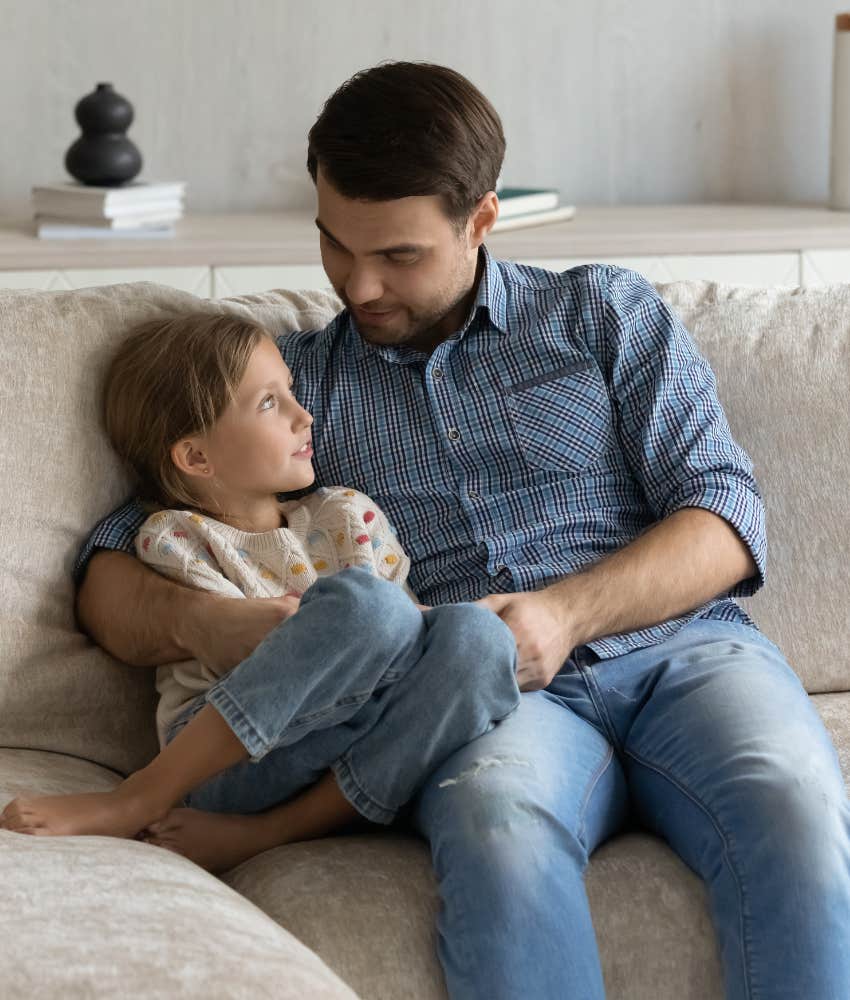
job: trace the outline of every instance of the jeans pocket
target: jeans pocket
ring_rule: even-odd
[[[524,462],[535,468],[572,473],[579,472],[596,459],[606,448],[611,436],[611,416],[608,394],[602,377],[592,360],[541,375],[508,387],[506,399],[509,416]]]

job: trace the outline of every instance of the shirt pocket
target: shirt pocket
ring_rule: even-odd
[[[602,453],[610,438],[610,411],[607,389],[593,361],[581,361],[514,384],[506,388],[508,413],[524,462],[535,468],[572,473],[581,471]]]

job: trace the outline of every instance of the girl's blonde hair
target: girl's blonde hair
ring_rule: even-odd
[[[199,501],[171,459],[171,447],[182,438],[207,432],[234,398],[252,353],[263,337],[271,338],[271,334],[256,322],[235,316],[196,312],[160,318],[135,326],[119,346],[107,369],[104,392],[105,428],[114,448],[136,473],[143,491],[169,506],[197,506]]]

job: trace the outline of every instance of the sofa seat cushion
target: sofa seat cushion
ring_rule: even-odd
[[[86,760],[59,753],[34,750],[0,748],[0,811],[12,797],[35,795],[51,795],[108,791],[120,784],[121,776],[114,771]]]
[[[3,997],[183,997],[207,1000],[212,997],[279,1000],[353,1000],[357,995],[292,935],[225,884],[177,854],[136,841],[102,837],[34,837],[0,830],[0,876],[5,904],[0,909],[0,941],[15,942],[3,965]],[[28,766],[2,754],[2,802],[12,786],[41,777],[40,791],[70,790],[108,786],[112,778],[54,761],[54,773],[48,780],[45,762],[34,755]]]
[[[436,925],[439,903],[426,843],[412,834],[380,831],[284,846],[250,859],[224,876],[224,880],[293,933],[364,997],[380,1000],[409,996],[422,1000],[445,1000],[446,992],[436,953]],[[723,996],[721,970],[704,886],[699,878],[657,837],[634,829],[605,843],[591,856],[586,881],[608,995],[611,1000],[701,1000]],[[850,789],[850,693],[815,695],[813,700],[836,746],[845,782]]]

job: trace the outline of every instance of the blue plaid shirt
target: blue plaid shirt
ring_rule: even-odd
[[[464,326],[428,355],[407,347],[372,346],[361,339],[351,315],[344,310],[323,330],[297,332],[280,338],[280,352],[295,375],[297,397],[313,415],[316,485],[347,484],[367,494],[385,511],[412,560],[410,583],[423,603],[431,605],[474,600],[487,594],[538,589],[623,547],[651,524],[684,507],[702,507],[728,520],[749,548],[759,571],[756,576],[687,615],[630,633],[605,637],[588,644],[603,659],[658,642],[697,616],[753,624],[732,597],[752,594],[763,583],[766,549],[763,506],[748,457],[734,441],[716,395],[715,377],[684,328],[646,280],[634,272],[604,265],[581,266],[560,274],[494,259],[482,248],[483,267],[476,297]],[[79,578],[95,547],[133,551],[133,539],[146,514],[133,500],[99,524],[81,552],[76,569]]]

